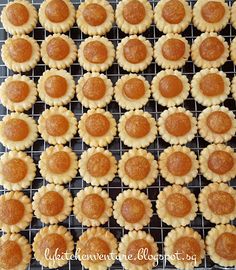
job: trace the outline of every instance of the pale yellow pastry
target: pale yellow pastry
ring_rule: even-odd
[[[0,98],[2,105],[4,105],[8,110],[13,111],[22,112],[31,108],[36,101],[37,97],[37,91],[36,86],[33,80],[32,80],[28,77],[24,75],[17,74],[17,75],[10,76],[6,78],[4,82],[0,85]]]
[[[225,73],[214,68],[210,68],[212,69],[204,69],[195,74],[192,79],[191,84],[191,93],[195,100],[199,103],[204,106],[208,106],[217,105],[225,101],[230,92],[230,81],[227,77]]]
[[[94,36],[93,37],[89,37],[82,41],[79,47],[78,54],[78,59],[79,63],[86,71],[97,72],[103,72],[107,70],[113,63],[115,56],[115,51],[114,46],[111,41],[109,41],[106,37]]]
[[[200,193],[198,198],[199,204],[199,208],[203,216],[208,220],[213,223],[220,224],[224,224],[228,223],[236,218],[236,190],[232,187],[228,186],[227,184],[221,183],[212,183],[203,188]]]
[[[236,99],[236,78],[235,76],[232,80],[231,85],[231,89],[232,95],[235,101]]]
[[[35,216],[39,219],[44,223],[49,224],[55,224],[64,221],[69,215],[71,211],[73,203],[71,193],[67,189],[59,185],[50,184],[40,187],[33,197],[32,207],[34,211]]]
[[[84,113],[81,118],[79,122],[78,128],[79,130],[79,134],[83,141],[90,146],[99,147],[97,146],[102,147],[107,145],[111,143],[113,140],[117,130],[116,126],[116,122],[111,113],[102,109],[92,109],[87,111],[87,113]]]
[[[100,227],[94,228],[89,228],[80,236],[76,246],[77,252],[78,257],[83,267],[89,270],[105,270],[113,265],[116,259],[117,253],[117,241],[115,237],[112,233],[105,229]]]
[[[224,37],[214,32],[209,32],[211,33],[204,33],[197,37],[194,41],[191,48],[191,56],[194,63],[197,67],[204,68],[217,68],[223,65],[226,61],[229,55],[229,46],[227,42],[225,41]]]
[[[190,183],[197,175],[199,166],[196,154],[185,146],[175,145],[177,146],[171,146],[167,148],[160,154],[159,161],[159,166],[160,172],[163,178],[167,181],[172,184],[177,184],[181,185]]]
[[[145,150],[143,149],[132,149],[124,153],[119,161],[118,172],[120,178],[123,183],[131,188],[139,189],[143,189],[150,185],[154,183],[157,177],[158,173],[158,164],[153,155]]]
[[[151,43],[143,36],[132,35],[124,38],[121,41],[118,45],[116,51],[116,55],[117,61],[120,67],[129,72],[137,72],[145,70],[151,63],[153,55],[153,49]]]
[[[137,109],[139,109],[143,107],[147,103],[150,96],[150,85],[149,83],[143,76],[135,74],[130,74],[128,75],[123,75],[116,83],[114,90],[114,95],[115,99],[121,108],[128,110]]]
[[[184,102],[184,101],[188,96],[190,88],[190,85],[188,81],[188,78],[180,72],[176,70],[166,69],[168,70],[163,70],[156,74],[152,81],[151,89],[153,98],[161,105],[164,106],[171,107],[179,105]]]
[[[59,33],[66,32],[74,25],[75,19],[75,8],[71,1],[69,0],[44,0],[40,6],[39,11],[39,20],[41,24],[47,31],[55,33]]]
[[[39,79],[38,82],[37,88],[39,95],[40,99],[50,106],[59,106],[68,104],[74,96],[75,92],[75,83],[73,77],[70,73],[65,70],[49,69],[51,70],[46,70]]]
[[[158,215],[160,219],[168,225],[175,227],[185,226],[195,219],[198,208],[195,195],[191,192],[188,188],[177,185],[171,185],[173,186],[168,186],[163,189],[159,194],[157,198],[156,206]]]
[[[34,257],[41,265],[50,269],[56,269],[63,266],[67,264],[70,257],[73,253],[74,245],[73,238],[71,234],[65,227],[56,225],[50,225],[40,229],[38,233],[34,237],[32,246],[34,253]]]
[[[175,229],[171,230],[165,238],[164,242],[164,246],[165,254],[168,254],[168,261],[174,266],[178,269],[184,269],[189,270],[200,265],[202,261],[205,256],[205,246],[204,242],[199,233],[191,228],[187,227],[182,227]]]
[[[118,126],[119,136],[121,140],[126,145],[130,147],[137,148],[141,148],[146,147],[152,143],[156,139],[157,133],[157,127],[155,119],[151,116],[151,114],[142,110],[133,110],[135,111],[130,111],[125,113],[125,114],[120,117]]]
[[[170,33],[169,34],[161,36],[157,41],[154,46],[154,56],[156,63],[164,69],[178,69],[184,66],[190,55],[190,46],[186,38],[178,34]]]
[[[236,63],[236,36],[232,41],[230,45],[230,55],[232,62],[233,60],[234,66]]]
[[[116,18],[116,23],[119,29],[120,28],[124,33],[129,34],[140,34],[146,31],[151,25],[153,17],[153,12],[151,4],[146,0],[122,0],[117,4],[115,16]]]
[[[190,111],[182,107],[172,107],[162,112],[158,120],[159,130],[159,132],[162,137],[162,139],[171,144],[185,144],[193,140],[197,131],[197,121],[196,119]]]
[[[30,186],[36,174],[36,167],[34,163],[33,159],[24,152],[18,151],[11,151],[5,153],[1,155],[0,160],[0,185],[2,185],[5,189],[10,190],[19,190],[27,188]]]
[[[124,235],[121,239],[121,241],[118,248],[120,257],[120,261],[125,270],[140,270],[144,269],[147,270],[151,270],[156,262],[155,258],[157,258],[158,254],[158,248],[156,243],[154,239],[151,234],[143,231],[130,231],[129,233]],[[145,252],[141,252],[142,249]],[[139,256],[142,254],[144,256]]]
[[[107,192],[99,187],[95,187],[89,186],[79,191],[76,196],[74,200],[74,204],[73,211],[76,218],[82,225],[87,226],[99,226],[106,223],[112,215],[112,201]]]
[[[77,121],[73,112],[61,106],[59,107],[55,106],[57,107],[51,107],[50,109],[46,109],[41,115],[39,118],[38,123],[39,124],[38,128],[41,135],[43,139],[49,143],[54,145],[57,144],[64,144],[69,141],[73,138],[77,131]]]
[[[215,182],[227,182],[236,177],[236,154],[234,151],[234,149],[229,146],[227,146],[223,144],[212,144],[203,149],[201,153],[199,158],[200,166],[200,170],[203,176],[208,180]]]
[[[86,0],[83,2],[81,2],[78,8],[76,15],[76,21],[78,26],[83,33],[91,36],[96,35],[102,36],[109,32],[112,27],[114,20],[114,11],[112,7],[108,1],[104,0]]]
[[[12,191],[4,194],[0,196],[0,229],[5,232],[13,233],[18,232],[25,229],[27,227],[28,227],[32,219],[32,207],[30,199],[23,193],[18,191]]]
[[[226,108],[228,107],[215,105],[216,106],[209,107],[203,110],[200,114],[198,118],[198,126],[200,135],[208,142],[213,143],[221,143],[229,141],[235,134],[236,130],[236,120],[233,112]]]
[[[104,107],[108,104],[109,104],[112,99],[113,91],[113,86],[111,81],[106,75],[97,73],[87,73],[80,77],[80,78],[76,87],[76,90],[77,98],[81,103],[84,107],[92,109],[95,108],[100,108]]]
[[[129,189],[124,191],[117,196],[113,206],[113,215],[119,225],[127,230],[141,230],[145,226],[149,224],[153,212],[151,202],[148,198],[146,194],[137,190],[133,190]]]
[[[7,115],[2,118],[2,121],[0,121],[0,142],[6,147],[11,150],[17,150],[17,151],[26,149],[33,145],[33,144],[36,140],[38,136],[37,129],[37,125],[34,119],[31,117],[25,114],[21,113],[12,113]]]
[[[235,1],[234,1],[231,7],[231,21],[230,21],[233,27],[236,29],[236,18],[235,20],[236,16],[236,5]]]
[[[99,147],[95,148],[96,147],[93,147],[88,149],[88,150],[83,152],[79,161],[79,172],[83,179],[85,181],[90,184],[94,186],[103,186],[107,184],[114,179],[115,175],[117,171],[117,162],[115,158],[110,151],[104,149]]]
[[[37,64],[40,58],[40,53],[39,46],[35,39],[26,35],[15,35],[13,36],[8,38],[2,46],[1,51],[1,56],[3,61],[7,68],[11,69],[15,72],[25,72],[30,70],[34,68]]]
[[[230,10],[225,0],[198,0],[195,4],[193,10],[193,23],[195,27],[199,30],[203,32],[218,32],[224,28],[227,24],[230,18]]]
[[[157,4],[154,11],[154,19],[156,26],[158,29],[166,34],[169,33],[179,33],[184,31],[189,25],[191,21],[192,17],[192,12],[191,8],[186,0],[160,0]]]
[[[38,18],[38,15],[36,9],[29,1],[23,0],[15,0],[13,1],[8,3],[2,10],[1,17],[1,21],[4,29],[8,32],[13,35],[20,34],[27,34],[31,32],[36,26]]]
[[[75,43],[69,36],[62,34],[54,34],[46,37],[46,39],[42,41],[41,48],[41,55],[43,62],[51,68],[61,69],[65,69],[67,67],[71,66],[74,61],[76,60],[77,54],[77,48]]]
[[[6,234],[0,237],[0,251],[1,249],[0,264],[2,269],[21,270],[25,270],[27,269],[31,259],[31,246],[26,238],[20,234],[14,234]]]
[[[54,145],[56,146],[51,146],[49,147],[41,154],[38,166],[41,174],[48,182],[56,184],[62,184],[66,183],[71,182],[73,178],[75,178],[77,174],[78,164],[77,158],[76,154],[72,151],[72,149],[67,146],[59,145]]]
[[[224,267],[235,267],[236,263],[236,227],[233,225],[226,224],[228,225],[218,225],[214,228],[211,229],[208,233],[206,237],[206,249],[208,254],[213,262]]]

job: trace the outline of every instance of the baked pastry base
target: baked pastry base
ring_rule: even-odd
[[[73,211],[76,218],[82,225],[90,227],[91,226],[95,227],[106,223],[112,215],[112,201],[110,197],[109,199],[109,194],[104,190],[103,190],[99,187],[95,187],[89,186],[78,192],[76,197],[74,199],[74,204]],[[99,218],[95,219],[90,218],[85,215],[82,210],[82,205],[84,200],[86,196],[90,195],[93,194],[100,196],[103,200],[105,205],[105,207],[104,211]]]
[[[93,147],[88,149],[88,150],[83,152],[79,161],[79,172],[83,179],[85,181],[89,184],[91,184],[94,186],[103,186],[107,184],[114,179],[115,175],[117,171],[117,162],[115,158],[110,151],[104,149],[99,147],[95,148],[96,147]],[[107,174],[103,176],[97,177],[91,175],[88,170],[87,167],[88,160],[95,154],[98,154],[96,153],[100,153],[104,155],[109,159],[110,163],[110,168]]]
[[[38,166],[39,166],[40,172],[41,174],[48,182],[56,184],[64,184],[72,181],[72,179],[76,177],[77,173],[78,165],[77,157],[75,153],[72,150],[72,149],[66,146],[60,145],[54,145],[56,146],[51,146],[49,147],[41,154]],[[51,155],[56,153],[60,151],[63,151],[67,153],[70,157],[70,168],[65,172],[61,174],[57,174],[52,172],[48,167],[48,160],[50,159]]]
[[[48,185],[40,187],[38,190],[34,195],[33,198],[32,207],[34,211],[35,216],[43,222],[43,223],[48,224],[56,224],[63,221],[68,217],[71,212],[73,201],[72,203],[72,198],[70,193],[67,189],[60,185],[48,184]],[[41,198],[48,192],[52,192],[50,191],[57,192],[64,200],[64,205],[62,211],[56,215],[52,216],[48,216],[41,213],[39,209],[40,203]],[[48,202],[48,205],[50,205],[50,202]]]
[[[3,154],[0,158],[0,185],[2,185],[5,189],[10,190],[16,191],[17,190],[21,190],[26,188],[30,186],[35,177],[36,173],[36,166],[34,163],[33,159],[24,152],[20,151],[11,151]],[[3,173],[3,169],[6,163],[12,160],[13,159],[19,159],[23,161],[27,167],[27,173],[24,178],[20,182],[14,183],[15,182],[10,182],[6,179],[5,178]]]

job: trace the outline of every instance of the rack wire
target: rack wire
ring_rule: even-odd
[[[151,233],[158,245],[159,253],[163,255],[163,245],[164,239],[167,234],[172,228],[161,221],[156,214],[155,204],[158,193],[169,184],[159,175],[154,184],[146,189],[144,191],[152,202],[154,213],[149,225],[144,228],[145,231]],[[72,213],[62,224],[72,233],[75,243],[81,234],[86,230],[86,226],[80,225]],[[190,226],[196,230],[205,238],[206,234],[214,225],[203,218],[201,213],[198,212],[195,220],[191,222]],[[109,194],[113,201],[119,193],[127,189],[116,174],[115,179],[107,185],[103,187]],[[32,147],[26,151],[34,160],[35,163],[38,164],[40,154],[49,146],[40,136]],[[21,232],[32,244],[35,235],[44,225],[34,216],[30,226]],[[128,148],[120,140],[116,135],[114,141],[107,147],[119,161],[121,156]],[[158,160],[160,153],[169,145],[158,135],[156,140],[147,148]],[[197,196],[202,188],[210,183],[199,173],[196,178],[189,184],[187,185],[193,193]],[[48,184],[41,176],[38,169],[36,177],[31,186],[23,191],[32,199],[34,194],[42,185]],[[79,157],[88,147],[77,134],[68,144]],[[151,98],[143,110],[149,112],[157,120],[161,112],[166,109]],[[189,95],[182,106],[191,111],[196,117],[205,108],[199,104]],[[78,191],[88,185],[82,179],[78,173],[76,177],[71,183],[66,185],[74,198]],[[127,232],[117,224],[113,217],[103,227],[107,228],[115,235],[118,240]],[[197,133],[192,142],[187,144],[199,157],[200,151],[208,145]],[[114,83],[126,72],[115,62],[111,68],[105,73]],[[38,99],[32,109],[26,112],[37,121],[41,114],[48,106]],[[42,74],[48,68],[41,60],[36,67],[26,74],[36,82]],[[85,108],[74,98],[67,107],[73,112],[78,120],[87,109]],[[50,34],[39,23],[31,35],[37,40],[39,44]],[[113,43],[116,46],[125,35],[114,25],[107,36]],[[154,24],[143,34],[152,44],[163,34],[157,30]],[[182,34],[188,41],[191,44],[196,37],[201,33],[191,24]],[[75,26],[67,33],[78,45],[87,37]],[[155,75],[161,70],[154,62],[141,74],[150,82]],[[76,84],[78,80],[86,71],[82,69],[77,61],[71,67],[67,69],[73,76]],[[112,113],[116,120],[125,112],[113,99],[106,109]],[[184,74],[191,80],[192,76],[199,70],[189,59],[181,71]],[[236,34],[236,30],[229,23],[220,33],[230,43]],[[232,62],[228,60],[221,70],[225,72],[230,79],[236,74],[236,69]],[[0,59],[0,83],[13,74]],[[197,269],[220,269],[206,256],[202,263]],[[223,104],[236,114],[236,103],[231,94]],[[70,261],[68,264],[60,269],[68,270],[83,269],[79,261]],[[9,36],[0,23],[0,48]],[[39,264],[33,257],[28,268],[30,270],[46,269]],[[174,269],[169,262],[161,261],[155,269]],[[10,112],[0,104],[0,119]],[[10,0],[0,0],[0,10],[1,11]],[[38,10],[42,0],[30,0]],[[227,144],[236,149],[236,136]],[[110,269],[123,269],[120,263],[117,261]],[[115,10],[119,0],[109,0]],[[0,156],[8,150],[0,144]],[[76,9],[82,0],[72,0]],[[156,0],[149,0],[154,9],[158,1]],[[236,180],[234,179],[229,184],[236,188]],[[0,194],[7,192],[0,186]],[[190,5],[194,6],[195,0],[189,0]],[[232,5],[233,0],[229,0],[227,4]],[[235,219],[232,224],[236,225]]]

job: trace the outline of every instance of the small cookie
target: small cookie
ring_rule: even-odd
[[[115,158],[110,151],[104,149],[99,147],[95,148],[96,147],[92,147],[82,153],[81,158],[79,162],[79,172],[82,177],[84,181],[95,186],[99,186],[99,185],[103,186],[107,184],[114,179],[115,175],[117,171],[117,163]]]
[[[92,109],[105,107],[108,103],[109,104],[112,99],[113,91],[113,86],[111,81],[106,75],[97,73],[85,73],[78,81],[78,83],[76,87],[77,98],[81,103],[84,107]]]
[[[37,10],[36,9],[29,1],[21,0],[15,0],[13,1],[8,3],[2,10],[1,17],[1,21],[3,26],[6,31],[13,35],[27,34],[31,32],[36,26],[38,18]]]
[[[117,26],[125,33],[128,34],[140,34],[146,31],[151,25],[153,17],[153,12],[151,4],[146,0],[123,0],[118,3],[118,4],[116,8],[116,14],[115,12]]]
[[[47,31],[55,33],[64,33],[68,31],[74,24],[75,20],[75,10],[74,6],[71,2],[70,0],[44,0],[40,6],[39,11],[39,20],[41,24]]]
[[[79,130],[79,134],[83,141],[90,146],[99,147],[97,146],[102,147],[107,145],[111,143],[113,140],[117,130],[116,126],[116,122],[111,113],[102,109],[92,109],[87,111],[87,113],[84,113],[81,118],[79,122],[78,128]]]
[[[21,190],[26,188],[30,186],[36,174],[36,166],[33,161],[33,159],[24,152],[18,151],[11,151],[5,153],[1,155],[0,160],[0,185],[2,185],[5,189],[10,190]]]
[[[195,4],[193,8],[193,23],[195,27],[199,30],[203,32],[218,32],[222,30],[227,24],[230,18],[230,11],[229,7],[225,1],[226,0],[212,0],[208,1],[204,0],[198,0]]]
[[[127,230],[140,230],[149,223],[153,213],[152,208],[151,202],[148,198],[146,194],[137,190],[133,190],[129,189],[124,191],[117,196],[113,206],[113,215],[119,225]]]
[[[59,144],[64,144],[71,140],[73,138],[77,131],[77,121],[74,114],[69,110],[64,107],[60,106],[61,107],[51,107],[50,109],[46,109],[41,115],[39,118],[38,123],[39,124],[38,128],[41,135],[44,140],[49,143],[54,145]]]
[[[232,62],[233,60],[234,65],[236,65],[236,36],[232,41],[230,45],[230,55]]]
[[[157,213],[160,219],[168,225],[175,227],[185,226],[195,219],[198,208],[195,195],[191,192],[188,188],[177,185],[171,185],[173,186],[168,186],[163,189],[159,194],[156,203]]]
[[[228,107],[215,105],[216,106],[209,107],[203,110],[200,114],[198,118],[198,126],[200,135],[208,142],[213,143],[221,143],[229,141],[235,134],[236,130],[236,120],[233,112],[226,108]]]
[[[17,151],[26,149],[33,145],[33,144],[36,140],[38,136],[37,130],[38,131],[37,125],[34,119],[25,114],[21,113],[12,113],[7,115],[2,118],[2,121],[0,121],[0,142],[6,147],[11,150],[17,150]]]
[[[74,200],[74,204],[73,211],[76,218],[82,225],[87,226],[99,226],[106,223],[112,215],[112,201],[107,192],[98,187],[89,186],[78,192]]]
[[[142,110],[133,110],[135,111],[130,111],[125,113],[125,114],[120,117],[118,126],[119,136],[121,140],[126,145],[130,147],[137,148],[143,148],[148,146],[152,143],[153,143],[156,138],[157,134],[157,127],[155,119],[151,116],[151,114]]]
[[[236,218],[236,190],[226,184],[222,183],[212,183],[202,189],[200,193],[198,198],[199,204],[199,208],[203,216],[208,220],[213,223],[220,224],[218,223],[224,224],[228,223]]]
[[[160,172],[163,178],[167,181],[172,184],[177,184],[181,185],[190,183],[197,175],[199,166],[196,154],[185,146],[175,145],[177,146],[171,146],[167,148],[160,154],[159,161],[159,166]]]
[[[139,189],[143,189],[153,184],[157,177],[158,173],[158,164],[153,155],[145,150],[141,149],[132,149],[124,153],[119,161],[119,166],[118,173],[120,178],[123,183],[131,188]]]
[[[236,16],[236,3],[234,2],[233,1],[231,8],[231,22],[232,26],[236,29],[236,18],[235,20]]]
[[[44,223],[49,224],[55,224],[64,221],[69,215],[71,211],[72,205],[72,198],[70,192],[62,186],[53,184],[49,184],[38,189],[38,190],[33,197],[32,207],[34,211],[35,216],[39,219]]]
[[[139,270],[143,269],[147,270],[151,270],[156,262],[155,259],[158,255],[158,248],[156,243],[154,239],[150,234],[143,231],[130,231],[129,233],[124,235],[121,239],[121,241],[119,244],[119,248],[120,261],[125,270]],[[143,253],[144,256],[139,256]],[[143,252],[140,253],[141,250],[145,251]]]
[[[170,33],[169,34],[161,36],[155,44],[154,47],[154,56],[156,63],[164,69],[178,69],[184,66],[190,55],[190,46],[188,43],[187,39],[178,34]]]
[[[24,75],[17,74],[12,76],[7,77],[5,81],[1,84],[0,89],[0,98],[2,105],[6,107],[9,110],[13,111],[22,112],[30,109],[36,101],[37,97],[37,91],[36,86],[33,80],[32,80],[28,77]]]
[[[16,233],[12,234],[6,234],[2,236],[1,236],[0,240],[1,252],[1,268],[4,269],[20,270],[24,270],[28,269],[28,266],[31,260],[31,246],[26,238],[20,234],[14,234]]]
[[[74,245],[73,238],[71,234],[65,227],[56,225],[50,225],[40,229],[38,233],[34,237],[32,246],[34,253],[35,258],[42,266],[47,267],[51,269],[61,267],[67,264],[69,259],[73,254]]]
[[[199,159],[200,165],[200,169],[203,176],[208,180],[215,182],[227,182],[236,177],[236,154],[232,148],[223,144],[212,144],[203,149],[200,155]]]
[[[143,36],[132,35],[124,38],[120,42],[117,47],[116,54],[117,61],[120,67],[129,72],[137,72],[145,70],[151,63],[153,55],[153,49],[151,43]]]
[[[92,270],[93,269],[98,269],[105,270],[113,265],[117,256],[117,241],[115,237],[112,233],[105,229],[100,227],[90,228],[85,231],[79,238],[77,242],[76,248],[79,260],[84,268]]]
[[[205,255],[205,246],[204,242],[199,233],[191,228],[187,227],[182,227],[175,229],[171,230],[165,238],[164,243],[165,254],[168,254],[168,261],[178,269],[192,269],[200,265]]]
[[[227,77],[225,73],[214,68],[210,68],[212,69],[204,69],[196,73],[193,77],[191,83],[191,93],[195,100],[202,105],[208,107],[208,106],[217,105],[225,101],[230,92],[230,81]]]
[[[77,48],[75,43],[69,36],[62,34],[54,34],[46,37],[46,39],[42,42],[41,47],[41,55],[43,62],[51,68],[61,69],[65,69],[66,67],[70,67],[75,60],[76,60],[77,54]]]
[[[158,29],[166,34],[169,33],[179,33],[184,31],[189,25],[191,21],[192,17],[192,12],[191,8],[185,0],[162,0],[157,3],[157,4],[154,11],[154,19],[156,26]]]
[[[49,147],[44,151],[41,154],[38,166],[40,170],[40,172],[43,178],[45,178],[48,182],[56,184],[62,184],[66,183],[71,182],[73,178],[75,178],[77,174],[78,164],[77,158],[76,154],[72,151],[72,149],[66,146],[60,145],[54,145],[56,146],[51,146]]]
[[[182,107],[172,107],[167,110],[163,111],[160,116],[158,122],[159,128],[159,132],[162,137],[163,140],[171,144],[185,144],[188,142],[192,141],[195,136],[197,132],[197,121],[196,119],[191,112]]]
[[[108,1],[104,0],[86,0],[83,2],[81,2],[78,8],[76,15],[76,21],[78,26],[83,33],[91,36],[96,35],[102,36],[109,32],[112,27],[114,20],[114,11],[112,7]]]
[[[228,225],[218,225],[214,228],[211,229],[208,233],[206,237],[206,246],[207,252],[213,262],[220,265],[224,267],[235,267],[236,263],[236,227],[232,225],[226,224]]]
[[[65,70],[49,69],[51,70],[46,70],[39,79],[37,87],[40,99],[50,106],[59,106],[68,104],[74,96],[75,92],[75,83],[73,77],[70,73]]]
[[[114,46],[111,41],[104,37],[94,36],[93,37],[89,37],[82,41],[79,47],[78,54],[78,59],[79,63],[86,71],[97,72],[103,72],[107,70],[113,63],[115,56],[115,51]]]
[[[150,96],[150,87],[149,83],[143,76],[135,74],[130,74],[128,75],[123,75],[116,83],[114,90],[114,96],[116,101],[119,105],[122,108],[128,110],[139,109],[143,107],[147,103]]]
[[[153,97],[160,105],[164,106],[171,107],[179,105],[184,102],[184,101],[188,96],[190,88],[190,85],[188,81],[188,78],[180,72],[176,70],[162,70],[153,78],[151,88],[152,93]]]
[[[26,35],[16,35],[7,39],[3,45],[2,44],[1,55],[2,59],[7,68],[11,69],[15,72],[25,72],[30,70],[34,68],[37,64],[40,58],[40,53],[39,46],[35,39]]]
[[[32,208],[30,199],[23,193],[18,191],[12,191],[4,194],[0,196],[0,229],[5,232],[11,233],[15,233],[23,230],[27,227],[28,227],[32,219]]]
[[[209,32],[211,33],[204,33],[197,37],[194,41],[191,48],[191,56],[194,63],[197,67],[204,68],[217,68],[223,65],[226,61],[229,55],[229,46],[227,42],[225,41],[224,37],[213,32]]]

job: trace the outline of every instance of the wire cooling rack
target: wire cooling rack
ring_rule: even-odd
[[[150,233],[155,239],[158,245],[159,253],[163,255],[163,246],[164,238],[172,228],[161,221],[156,214],[155,204],[158,193],[169,184],[159,175],[154,184],[146,189],[144,191],[152,202],[154,213],[150,224],[143,229]],[[72,213],[62,224],[72,233],[75,243],[86,228],[77,221]],[[204,219],[199,211],[197,216],[190,226],[196,230],[205,238],[207,233],[214,225]],[[37,165],[40,154],[49,146],[40,136],[32,147],[26,151],[34,160]],[[114,200],[118,194],[127,188],[120,180],[117,175],[116,178],[106,186],[102,187],[109,193],[110,197]],[[34,216],[29,227],[21,232],[32,243],[35,235],[44,225]],[[119,161],[121,155],[129,149],[120,141],[119,137],[115,137],[114,141],[107,147]],[[161,152],[169,145],[161,139],[159,134],[157,138],[147,149],[158,159]],[[29,188],[24,190],[24,193],[32,199],[35,192],[43,185],[47,184],[38,171],[35,179]],[[188,186],[197,197],[201,189],[209,183],[200,173]],[[166,109],[158,104],[151,98],[143,110],[150,112],[157,121],[161,112]],[[127,232],[117,224],[114,218],[110,218],[109,222],[103,226],[109,229],[116,237],[119,241],[122,236]],[[75,198],[78,191],[82,189],[87,185],[78,174],[76,178],[66,186]],[[196,116],[205,108],[199,104],[189,95],[189,96],[182,106],[189,110]],[[79,158],[84,150],[88,149],[88,145],[84,144],[77,134],[68,145],[76,152]],[[115,62],[111,68],[105,73],[114,83],[126,72]],[[203,148],[208,144],[197,134],[192,142],[187,144],[198,156]],[[37,121],[41,114],[48,106],[38,99],[32,109],[27,112]],[[73,112],[79,121],[82,114],[87,111],[78,101],[74,98],[67,107]],[[45,70],[48,69],[41,60],[34,69],[25,74],[29,76],[36,82]],[[76,42],[77,46],[87,37],[75,25],[67,34]],[[107,36],[116,46],[125,35],[114,25]],[[163,34],[157,30],[154,24],[143,34],[152,44]],[[32,33],[32,35],[40,44],[49,34],[39,23]],[[188,41],[191,44],[196,37],[201,33],[191,24],[182,34]],[[189,59],[186,64],[181,70],[190,80],[195,73],[199,70]],[[73,76],[76,84],[78,80],[86,71],[81,68],[77,61],[68,70]],[[161,70],[153,61],[149,67],[142,74],[150,82],[157,72]],[[106,107],[114,116],[118,120],[125,110],[121,109],[114,100]],[[236,30],[229,24],[220,33],[230,43],[236,34]],[[225,72],[230,79],[236,74],[236,68],[230,60],[220,69]],[[0,59],[0,82],[4,81],[7,77],[13,74]],[[207,255],[198,269],[219,269]],[[70,261],[67,265],[60,269],[68,270],[83,269],[79,261]],[[222,104],[227,107],[236,114],[236,103],[230,94],[230,97]],[[46,269],[39,264],[33,257],[28,269],[33,270]],[[0,47],[9,36],[0,24]],[[155,269],[175,269],[167,262],[161,260]],[[10,112],[0,104],[0,119]],[[227,144],[236,149],[236,136]],[[123,269],[120,263],[117,261],[110,269]],[[32,0],[32,2],[38,10],[42,0]],[[0,10],[11,0],[0,0]],[[71,0],[77,9],[82,0]],[[110,0],[114,10],[119,1],[117,0]],[[0,145],[0,155],[8,150]],[[231,180],[230,185],[236,187],[236,180]],[[150,1],[154,9],[158,1]],[[192,0],[188,2],[193,6],[196,0]],[[1,186],[0,193],[7,192]],[[231,0],[227,3],[231,6],[233,1]],[[236,225],[236,220],[231,223]]]

